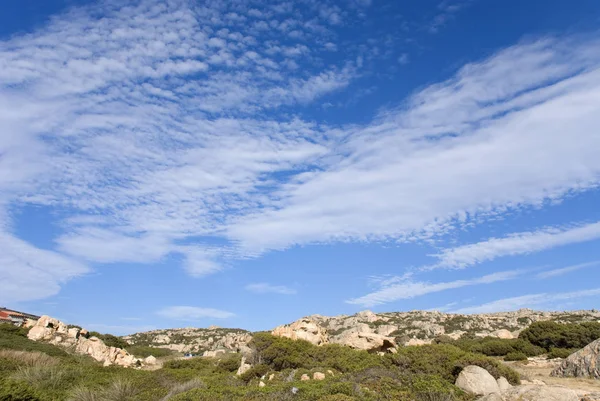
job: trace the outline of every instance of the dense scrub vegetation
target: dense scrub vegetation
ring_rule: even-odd
[[[318,400],[327,401],[416,400],[469,401],[473,399],[453,385],[458,374],[466,365],[479,365],[496,377],[505,376],[513,385],[519,382],[518,374],[498,359],[523,360],[530,356],[547,354],[551,357],[564,357],[600,337],[600,323],[567,324],[538,321],[522,332],[520,338],[511,340],[466,337],[456,340],[442,336],[434,344],[417,347],[400,347],[395,354],[379,355],[332,344],[318,347],[304,341],[294,341],[257,332],[250,344],[253,352],[248,358],[254,366],[241,376],[234,375],[240,364],[241,355],[227,354],[215,359],[201,358],[163,360],[163,367],[154,371],[111,367],[105,368],[90,358],[71,354],[51,345],[27,340],[26,330],[9,325],[0,325],[0,401],[35,401],[68,400],[76,401],[161,400],[185,401],[190,400]],[[137,356],[169,356],[171,351],[136,345],[121,344],[122,338],[93,333],[111,345],[124,347]],[[324,380],[301,381],[302,374],[312,377],[317,371],[326,375]],[[266,386],[259,387],[261,380]]]
[[[554,348],[563,349],[577,349],[582,348],[595,340],[600,338],[600,323],[596,322],[587,322],[576,324],[575,323],[563,324],[550,321],[545,321],[541,322],[536,322],[532,324],[520,334],[519,338],[527,341],[534,345],[541,347],[548,351]]]
[[[497,377],[503,375],[513,382],[519,381],[517,374],[493,359],[468,352],[448,344],[401,348],[397,354],[381,356],[336,345],[317,347],[307,342],[275,337],[264,333],[257,333],[252,343],[255,366],[239,378],[235,373],[240,363],[241,355],[228,354],[217,359],[199,358],[167,360],[161,369],[151,371],[102,366],[88,357],[70,354],[52,345],[30,341],[26,337],[26,331],[9,325],[0,325],[0,401],[26,400],[31,401],[62,400],[84,401],[89,400],[175,400],[323,400],[327,401],[378,400],[472,400],[452,384],[464,365],[477,364],[484,367]],[[302,374],[312,375],[317,371],[326,374],[325,380],[300,381]],[[267,384],[263,387],[257,386],[261,380]]]

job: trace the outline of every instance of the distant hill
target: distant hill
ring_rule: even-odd
[[[520,332],[534,322],[541,321],[553,321],[563,323],[577,323],[600,320],[600,312],[592,310],[547,312],[521,309],[517,311],[471,315],[451,314],[434,311],[421,311],[374,313],[370,311],[363,311],[351,316],[343,315],[330,317],[318,315],[307,316],[292,323],[276,327],[272,332],[274,335],[297,339],[304,339],[316,345],[331,343],[346,345],[356,349],[381,350],[398,345],[418,345],[430,343],[437,337],[446,336],[456,339],[463,336],[509,338],[516,338]],[[252,337],[252,333],[241,329],[208,328],[210,329],[185,328],[157,330],[122,337],[131,344],[165,348],[181,352],[188,352],[211,355],[215,352],[236,352],[243,351]]]

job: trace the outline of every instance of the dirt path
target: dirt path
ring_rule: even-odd
[[[530,381],[539,380],[543,381],[546,385],[560,385],[578,391],[578,393],[600,393],[600,380],[590,379],[554,377],[550,376],[551,371],[560,364],[560,361],[553,360],[547,361],[536,358],[528,363],[516,362],[505,362],[510,366],[521,374],[522,379]]]

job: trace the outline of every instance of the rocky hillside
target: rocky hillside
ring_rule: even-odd
[[[242,352],[247,348],[247,343],[251,340],[252,336],[250,332],[239,329],[230,329],[214,327],[207,328],[209,329],[191,328],[165,329],[139,333],[123,337],[124,340],[133,345],[140,345],[164,348],[170,349],[177,352],[188,353],[201,354],[205,356],[214,356],[219,353]]]
[[[450,314],[434,311],[393,312],[376,314],[369,311],[363,311],[351,316],[344,315],[332,317],[316,315],[303,318],[293,323],[275,328],[272,334],[293,338],[302,338],[314,344],[337,343],[360,349],[370,349],[380,347],[386,347],[385,343],[401,345],[417,345],[429,343],[438,336],[446,335],[455,339],[468,335],[481,337],[516,338],[521,331],[532,323],[538,321],[554,321],[564,323],[574,323],[600,320],[600,312],[594,311],[544,312],[522,309],[517,311],[474,315]]]
[[[587,311],[545,312],[523,309],[513,312],[472,315],[450,314],[433,311],[392,312],[376,314],[367,310],[350,316],[343,315],[331,317],[316,315],[305,317],[289,324],[279,326],[272,331],[274,335],[297,339],[304,339],[316,345],[331,343],[343,344],[353,348],[380,351],[391,351],[398,345],[417,345],[429,343],[438,336],[446,335],[456,339],[464,335],[470,335],[482,337],[515,338],[525,328],[535,321],[553,321],[565,323],[574,323],[600,320],[600,312],[593,310]],[[123,337],[131,344],[167,348],[180,352],[190,352],[211,355],[220,352],[239,352],[244,350],[253,336],[250,332],[239,329],[226,329],[213,327],[206,329],[189,328],[157,330]]]

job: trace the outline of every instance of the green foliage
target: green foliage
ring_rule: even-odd
[[[564,359],[571,355],[573,353],[577,351],[577,349],[559,348],[551,348],[549,354],[548,352],[547,357],[550,359],[558,358],[562,358]]]
[[[505,361],[523,361],[527,360],[527,356],[525,353],[518,351],[514,352],[510,352],[505,355],[504,358]]]
[[[222,372],[236,372],[241,362],[241,354],[227,354],[218,359],[217,369]]]
[[[600,338],[600,323],[596,322],[572,323],[564,324],[551,321],[545,321],[534,323],[520,333],[519,338],[523,339],[535,345],[542,347],[548,351],[552,348],[562,348],[577,349],[582,348],[595,340]]]
[[[483,354],[489,356],[505,356],[510,353],[515,353],[519,352],[524,354],[527,356],[535,356],[543,354],[547,351],[544,348],[534,345],[523,339],[501,339],[490,337],[486,337],[484,338],[462,338],[458,340],[448,342],[466,351]]]
[[[251,380],[255,378],[259,378],[266,374],[269,370],[270,369],[268,365],[264,364],[257,364],[239,376],[241,380],[247,383]]]
[[[157,358],[169,356],[173,354],[173,351],[169,349],[137,345],[131,346],[127,345],[126,349],[129,353],[139,358],[145,358],[149,356],[153,356]]]
[[[0,401],[39,401],[41,400],[40,396],[34,388],[30,385],[26,383],[10,380],[0,382]]]
[[[51,356],[67,356],[66,352],[59,348],[45,343],[31,341],[27,337],[27,330],[10,324],[0,324],[0,349],[8,349],[26,351],[38,351]]]
[[[453,383],[460,372],[465,366],[472,365],[476,365],[488,370],[489,373],[496,378],[503,376],[510,382],[514,384],[520,383],[519,374],[510,368],[491,358],[484,355],[467,352],[455,346],[446,344],[433,344],[416,347],[408,347],[400,348],[397,354],[389,357],[393,363],[402,370],[411,372],[415,374],[423,374],[436,375],[443,378],[447,381]]]
[[[121,338],[110,334],[102,334],[95,331],[89,332],[90,336],[94,336],[100,339],[108,346],[125,349],[129,346],[129,343]]]

